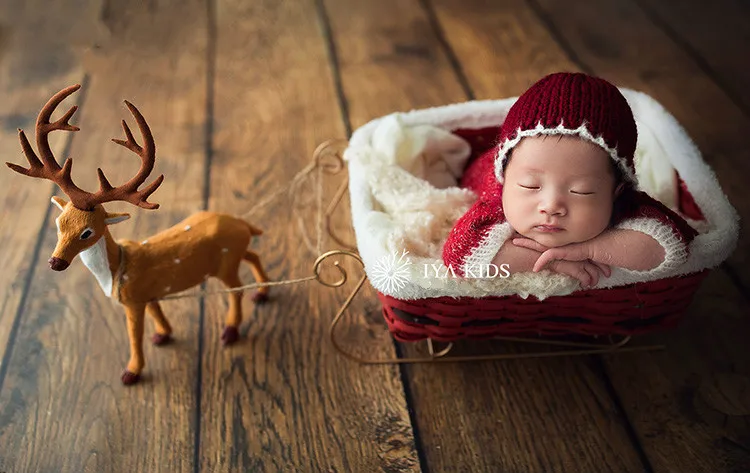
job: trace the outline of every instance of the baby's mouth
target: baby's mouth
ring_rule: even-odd
[[[561,227],[556,226],[552,225],[538,225],[534,227],[534,229],[540,232],[547,233],[556,233],[565,230]]]

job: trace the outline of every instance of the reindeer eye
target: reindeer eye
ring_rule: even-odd
[[[91,237],[94,233],[90,228],[87,228],[81,233],[80,238],[81,240],[85,240]]]

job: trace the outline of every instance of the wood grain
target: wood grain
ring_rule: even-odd
[[[750,330],[750,308],[723,272],[716,272],[698,293],[683,326],[676,332],[651,338],[667,344],[667,351],[660,354],[648,354],[629,359],[614,357],[606,359],[607,370],[655,471],[742,471],[749,464],[750,424],[740,413],[747,409],[747,397],[740,397],[748,375],[748,352],[741,347]],[[705,159],[717,172],[720,182],[734,204],[743,215],[747,215],[749,200],[740,176],[747,167],[747,148],[743,146],[750,124],[738,109],[665,34],[655,27],[635,5],[623,2],[607,1],[574,5],[562,10],[554,1],[539,0],[542,11],[562,37],[575,51],[580,61],[594,72],[648,93],[664,104],[688,130],[704,153]],[[746,249],[741,245],[732,260],[734,269],[744,278],[748,273],[742,263]],[[619,18],[617,22],[603,25],[594,18]]]
[[[0,455],[7,471],[75,472],[193,471],[193,419],[196,406],[194,391],[197,362],[197,300],[167,302],[162,307],[175,328],[176,344],[157,350],[147,343],[145,380],[135,388],[124,388],[119,379],[128,357],[128,342],[123,311],[106,298],[94,279],[77,259],[64,274],[46,270],[46,257],[55,245],[54,213],[47,223],[39,260],[0,397]],[[71,154],[75,159],[73,177],[83,188],[96,189],[95,167],[100,165],[112,182],[122,182],[136,172],[140,161],[131,153],[111,143],[110,138],[123,136],[118,122],[124,118],[134,125],[121,99],[131,100],[144,114],[154,134],[158,150],[155,173],[165,173],[168,178],[152,199],[163,207],[151,214],[124,204],[106,206],[111,211],[129,211],[134,218],[111,229],[116,237],[141,238],[174,223],[201,206],[201,186],[185,184],[202,182],[204,160],[202,143],[205,120],[206,34],[202,2],[159,2],[125,9],[118,2],[84,14],[98,17],[107,33],[106,41],[83,51],[81,58],[89,77],[84,104],[75,122],[82,128],[74,138]],[[33,116],[44,102],[28,100],[25,113]],[[28,180],[27,186],[47,191],[46,183]],[[171,20],[177,3],[181,10],[181,22]]]
[[[53,190],[53,183],[36,182],[10,171],[3,163],[0,173],[0,259],[3,263],[3,268],[0,272],[0,352],[4,354],[8,346],[12,345],[9,339],[29,276],[37,269],[33,262],[35,251]],[[3,105],[0,114],[0,154],[2,163],[9,161],[26,166],[27,162],[21,150],[17,129],[21,127],[32,135],[38,109],[29,108],[29,104],[43,105],[50,96],[68,84],[79,82],[83,79],[83,72],[75,57],[62,55],[57,69],[51,70],[39,67],[26,61],[27,50],[16,47],[24,38],[22,25],[31,22],[27,17],[19,18],[16,29],[11,24],[3,27],[0,39],[0,101]],[[70,142],[71,134],[53,134],[50,138],[51,148],[60,156]],[[30,49],[38,48],[50,38],[41,34],[35,41],[29,41]],[[0,354],[0,373],[2,373],[4,357]]]
[[[545,361],[516,361],[500,363],[417,365],[403,367],[427,471],[637,471],[642,467],[626,433],[623,421],[592,362],[586,359]],[[466,101],[467,95],[430,21],[430,14],[414,3],[392,1],[377,5],[367,2],[325,1],[341,63],[342,82],[354,125],[359,125],[372,118],[398,111]],[[531,16],[518,18],[512,13],[472,4],[460,7],[456,1],[452,6],[438,3],[440,21],[445,21],[448,42],[455,46],[458,59],[472,86],[479,76],[496,90],[495,98],[510,95],[524,87],[526,79],[559,66],[552,55],[544,56],[533,50],[534,28],[541,29]],[[422,345],[403,344],[403,355],[425,355]],[[467,342],[458,349],[464,352],[479,351],[472,344]],[[517,65],[530,61],[529,70],[523,70]],[[506,25],[518,24],[510,32]]]
[[[616,81],[619,85],[643,91],[656,99],[681,123],[702,152],[704,159],[714,170],[724,191],[744,221],[750,217],[750,201],[747,197],[744,175],[750,171],[750,149],[746,144],[746,138],[750,133],[750,119],[695,63],[682,49],[648,19],[642,9],[631,3],[611,0],[597,3],[597,8],[589,8],[586,2],[573,2],[563,9],[557,1],[537,0],[539,7],[560,32],[581,61],[596,74]],[[750,248],[746,245],[739,245],[728,262],[745,286],[750,288]],[[750,230],[746,225],[740,228],[740,240],[747,240]],[[619,19],[605,25],[597,21],[600,15]]]
[[[363,368],[343,360],[326,341],[328,323],[352,286],[334,291],[313,282],[272,288],[270,302],[257,308],[246,299],[241,341],[229,348],[222,348],[219,342],[227,305],[220,297],[208,300],[204,326],[200,442],[201,471],[419,471],[419,467],[407,407],[396,367]],[[346,137],[322,32],[325,24],[319,22],[314,2],[302,1],[292,2],[227,0],[218,2],[216,14],[217,34],[213,156],[210,208],[243,215],[268,194],[286,185],[309,161],[316,146],[327,139]],[[272,280],[292,279],[309,276],[318,252],[305,246],[289,199],[281,198],[249,219],[265,231],[255,247]],[[353,308],[352,322],[344,328],[344,337],[353,334],[374,347],[375,355],[393,355],[386,333],[372,331],[373,318],[360,298]],[[309,234],[315,237],[315,216],[310,209],[302,221]],[[361,271],[343,257],[342,263],[358,278]],[[308,184],[302,189],[309,194],[313,188]],[[326,185],[326,196],[330,196],[332,185]],[[253,281],[246,270],[244,280]]]
[[[520,95],[532,84],[546,74],[563,70],[571,70],[576,68],[563,53],[539,19],[520,1],[471,0],[465,4],[454,0],[435,0],[433,8],[447,42],[457,58],[477,99],[497,99]]]
[[[634,0],[646,13],[657,27],[664,31],[688,53],[695,62],[721,86],[737,105],[742,107],[747,116],[750,112],[750,70],[747,66],[747,56],[750,49],[750,36],[748,32],[750,25],[750,6],[741,0],[719,0],[708,3],[697,0],[678,1]]]
[[[746,341],[750,335],[750,306],[722,271],[715,271],[704,283],[682,325],[675,332],[643,338],[643,343],[658,343],[666,345],[666,350],[658,353],[639,354],[628,360],[616,357],[605,357],[608,373],[638,434],[655,472],[711,471],[744,472],[750,464],[750,354],[746,348]]]
[[[332,35],[338,54],[340,75],[352,125],[358,127],[373,119],[398,111],[407,111],[413,108],[425,108],[465,100],[466,93],[440,44],[424,11],[412,2],[386,1],[381,8],[364,1],[325,0],[324,4],[331,23]]]

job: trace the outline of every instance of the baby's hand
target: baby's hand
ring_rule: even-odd
[[[606,266],[589,260],[581,261],[555,260],[557,261],[551,261],[548,265],[549,269],[555,272],[567,275],[579,280],[583,288],[593,287],[598,284],[599,276],[599,272],[608,276],[609,270]],[[603,267],[607,269],[606,273]]]
[[[584,243],[576,243],[554,248],[549,248],[531,239],[525,238],[516,238],[512,240],[514,245],[531,249],[541,253],[533,268],[535,273],[547,266],[553,271],[566,274],[579,280],[584,285],[597,285],[600,272],[608,278],[611,274],[611,270],[608,265],[590,260],[589,247]]]

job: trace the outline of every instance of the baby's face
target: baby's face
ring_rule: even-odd
[[[608,154],[601,147],[577,137],[539,136],[522,139],[513,150],[510,161],[506,167],[502,199],[504,211],[508,222],[515,231],[548,247],[557,247],[572,243],[586,241],[598,235],[607,228],[611,217],[615,195],[615,179]]]

